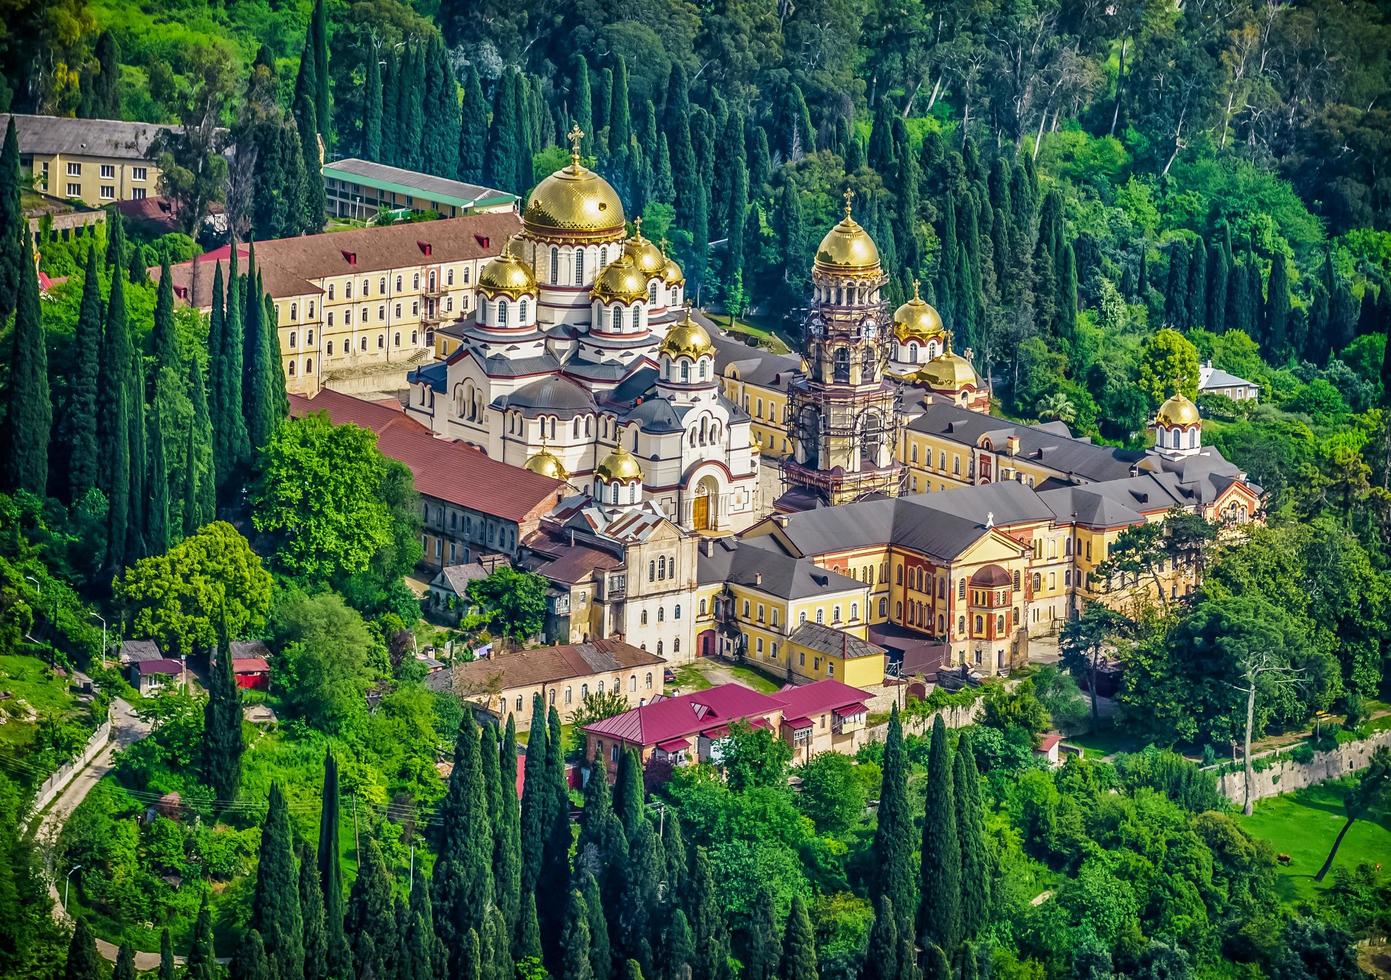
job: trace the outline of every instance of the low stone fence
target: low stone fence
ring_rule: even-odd
[[[1281,755],[1267,767],[1254,773],[1252,799],[1257,800],[1271,797],[1349,775],[1367,767],[1374,751],[1381,746],[1391,746],[1391,730],[1376,733],[1367,739],[1342,744],[1331,750],[1316,753],[1309,762],[1300,762],[1287,755]],[[1224,772],[1218,776],[1218,791],[1232,801],[1240,803],[1245,800],[1245,778],[1243,770]]]
[[[37,789],[32,805],[31,814],[41,813],[62,791],[77,773],[87,766],[105,747],[110,740],[112,727],[109,719],[98,727],[89,739],[81,753],[52,773]]]

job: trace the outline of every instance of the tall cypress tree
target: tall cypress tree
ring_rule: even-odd
[[[1186,306],[1189,318],[1189,326],[1204,326],[1208,303],[1206,292],[1208,257],[1206,246],[1201,238],[1195,238],[1192,243]]]
[[[800,292],[807,273],[808,247],[799,194],[792,182],[787,182],[781,189],[777,207],[776,228],[779,237],[780,249],[779,264],[782,268],[783,280],[786,291],[793,296]]]
[[[688,911],[694,940],[695,964],[694,975],[718,980],[728,976],[729,945],[727,928],[716,891],[708,855],[703,847],[696,847],[693,852],[685,906]]]
[[[136,980],[136,973],[134,961],[134,949],[128,942],[123,942],[119,948],[111,980]]]
[[[668,81],[662,131],[668,136],[673,183],[675,191],[675,212],[677,225],[688,226],[694,213],[699,188],[697,165],[690,124],[691,108],[689,97],[689,84],[684,67],[678,62],[674,62]]]
[[[45,495],[48,472],[48,454],[52,423],[52,405],[49,392],[47,352],[39,304],[37,278],[33,265],[27,262],[18,272],[18,288],[10,353],[7,391],[8,403],[0,435],[0,458],[3,462],[4,486],[10,490],[26,490],[41,498]]]
[[[961,899],[960,914],[963,937],[976,937],[992,920],[994,881],[994,872],[984,825],[984,810],[975,758],[968,731],[961,735],[953,761],[952,779],[957,815],[957,826],[961,849]]]
[[[222,390],[219,397],[222,425],[218,438],[226,470],[219,470],[219,477],[225,488],[232,489],[250,460],[250,445],[244,406],[245,370],[245,318],[243,314],[246,278],[239,274],[237,243],[233,242],[229,263],[226,298],[225,326],[222,335],[223,346],[220,357],[219,374]]]
[[[332,145],[332,121],[330,101],[329,51],[328,22],[324,0],[316,0],[311,19],[315,75],[314,106],[318,131],[323,137],[326,148]]]
[[[98,408],[96,420],[100,467],[100,485],[108,500],[108,565],[119,566],[125,558],[130,519],[130,474],[131,466],[128,385],[124,382],[132,354],[127,322],[123,278],[113,269],[100,355],[101,376],[108,380],[98,388]],[[114,241],[120,239],[119,223],[114,223],[110,233]]]
[[[522,903],[517,930],[515,958],[518,963],[526,961],[534,962],[539,966],[542,956],[542,946],[536,906],[535,891],[525,891],[522,896]]]
[[[331,976],[326,967],[325,911],[313,845],[306,842],[301,844],[299,851],[298,876],[298,889],[301,909],[305,980],[326,980]]]
[[[516,924],[520,914],[521,866],[521,829],[520,804],[516,790],[517,743],[514,717],[509,714],[499,750],[497,823],[495,829],[493,861],[494,899],[502,915],[506,929],[505,937],[510,947],[516,932]]]
[[[95,944],[95,938],[85,919],[78,916],[70,942],[63,975],[68,980],[104,980],[105,970]]]
[[[476,68],[470,63],[465,73],[458,156],[458,179],[477,184],[484,179],[488,132],[487,107]]]
[[[220,969],[216,961],[213,927],[208,902],[208,896],[206,890],[202,894],[186,961],[185,980],[217,980],[220,976]]]
[[[484,913],[493,899],[492,878],[492,829],[488,814],[477,730],[470,714],[466,714],[457,737],[448,790],[439,810],[440,826],[436,846],[436,864],[431,883],[437,933],[451,955],[451,973],[456,975],[463,970],[462,940],[468,932],[482,933]]]
[[[283,415],[277,402],[277,384],[284,385],[279,377],[281,372],[278,346],[271,348],[273,325],[267,322],[266,309],[260,275],[257,271],[248,292],[245,319],[247,366],[244,399],[248,438],[251,448],[258,453],[266,446]]]
[[[172,937],[168,928],[161,929],[160,960],[157,976],[159,980],[176,980],[178,971],[173,948]]]
[[[232,980],[272,980],[276,976],[267,955],[264,940],[259,931],[252,927],[241,939],[231,963],[230,973]]]
[[[1209,250],[1208,261],[1206,326],[1210,330],[1217,333],[1225,332],[1227,312],[1226,305],[1229,286],[1228,282],[1230,274],[1229,255],[1223,243],[1219,241]]]
[[[775,980],[781,957],[781,938],[773,915],[774,897],[765,888],[749,913],[749,921],[745,930],[744,973],[745,980]]]
[[[574,59],[571,115],[575,124],[587,134],[593,134],[595,127],[591,78],[588,63],[583,54],[575,54]]]
[[[590,939],[587,908],[583,897],[579,891],[571,889],[566,900],[564,917],[559,939],[562,956],[558,976],[563,980],[595,980],[590,957]]]
[[[148,462],[145,530],[146,545],[150,554],[163,554],[172,542],[170,515],[169,472],[166,457],[164,426],[161,413],[157,403],[148,417]]]
[[[585,902],[589,934],[591,970],[595,980],[612,980],[614,966],[608,926],[605,914],[605,905],[597,880],[588,870],[580,878],[580,888]]]
[[[293,225],[296,232],[307,234],[316,233],[322,229],[326,213],[326,199],[319,142],[323,134],[314,114],[315,110],[307,95],[301,95],[295,106],[295,116],[299,141],[300,159],[295,162],[300,175],[299,214]]]
[[[558,713],[552,704],[547,715],[547,738],[546,781],[550,796],[537,891],[537,912],[542,931],[542,942],[547,964],[553,966],[558,964],[558,950],[555,946],[565,911],[563,903],[566,888],[571,878],[569,855],[571,836],[568,814],[569,806],[565,772],[564,745]]]
[[[128,422],[130,453],[130,470],[128,511],[130,520],[126,543],[126,564],[130,564],[149,553],[146,535],[148,519],[147,477],[149,464],[146,403],[144,399],[144,386],[143,357],[138,349],[133,348],[124,378],[127,389],[127,403],[130,407]]]
[[[244,749],[242,730],[242,705],[241,690],[235,683],[230,645],[224,624],[215,661],[210,667],[209,698],[205,704],[204,767],[208,782],[219,800],[228,805],[236,798],[240,782],[242,757]]]
[[[616,916],[621,904],[623,883],[628,861],[627,838],[621,821],[614,812],[610,796],[609,784],[602,755],[596,755],[585,789],[581,825],[576,851],[576,865],[597,868],[596,873],[604,899],[601,907]]]
[[[878,820],[872,850],[874,857],[869,885],[869,898],[877,909],[880,898],[887,898],[899,916],[894,932],[896,937],[912,934],[911,919],[915,902],[912,863],[912,840],[913,820],[907,797],[907,780],[909,767],[897,705],[891,711],[885,742]]]
[[[899,917],[890,898],[885,895],[879,897],[875,905],[875,915],[869,934],[862,980],[907,980],[902,976],[901,962],[902,944],[899,938],[898,927]]]
[[[1273,258],[1268,286],[1266,329],[1264,333],[1263,354],[1271,361],[1284,357],[1289,346],[1290,292],[1287,261],[1284,255],[1277,250]]]
[[[809,917],[801,896],[797,894],[793,898],[784,936],[782,961],[779,971],[779,980],[818,980],[819,976],[814,937]]]
[[[432,36],[427,44],[425,56],[426,62],[424,104],[425,116],[428,122],[423,131],[422,165],[426,172],[453,179],[459,168],[460,141],[455,135],[460,133],[462,124],[457,83],[448,62],[444,47],[437,36]]]
[[[961,852],[953,790],[950,753],[944,722],[939,714],[935,719],[930,744],[926,801],[926,818],[923,824],[920,899],[917,925],[920,945],[925,947],[934,943],[946,950],[955,950],[961,936]]]
[[[540,876],[542,849],[537,843],[544,840],[549,828],[553,795],[546,778],[547,739],[544,710],[539,693],[533,699],[531,724],[524,765],[524,780],[520,811],[521,827],[521,839],[528,844],[523,850],[520,882],[522,894],[535,893]]]
[[[345,930],[349,938],[353,962],[358,975],[390,976],[390,967],[394,965],[399,940],[391,881],[376,840],[368,836],[359,853],[359,870],[351,890],[345,917]]]
[[[519,195],[526,193],[526,187],[516,187],[517,162],[523,151],[522,110],[515,70],[510,70],[499,78],[495,87],[493,112],[488,134],[485,164],[485,180],[492,185]]]
[[[1058,312],[1061,335],[1070,341],[1075,337],[1078,308],[1078,289],[1077,268],[1073,245],[1065,244],[1062,251],[1061,270],[1059,276],[1059,297]]]
[[[382,162],[382,130],[384,109],[383,102],[383,82],[378,52],[374,49],[368,54],[363,93],[364,104],[363,115],[363,155],[365,159],[378,162]]]
[[[351,954],[344,927],[344,912],[340,846],[340,805],[337,762],[329,749],[325,754],[324,771],[318,844],[316,854],[325,914],[325,959],[328,975],[340,978],[352,975]]]
[[[612,937],[616,950],[616,959],[635,959],[647,973],[653,973],[654,955],[654,941],[658,936],[659,891],[665,864],[661,851],[661,843],[650,821],[642,817],[629,842],[627,866],[622,873],[621,895]],[[722,976],[712,972],[710,976]]]
[[[263,824],[256,881],[251,908],[250,928],[259,933],[265,943],[266,957],[274,976],[283,980],[304,976],[304,953],[302,943],[302,923],[297,878],[294,865],[293,840],[287,803],[278,782],[272,782],[269,794],[267,815]]]
[[[0,324],[16,311],[20,290],[21,277],[27,267],[32,265],[28,249],[28,224],[21,202],[20,158],[14,119],[12,115],[8,121],[3,146],[0,150]]]
[[[381,162],[394,166],[399,164],[400,121],[399,116],[400,88],[400,61],[393,49],[382,50],[382,59],[385,63],[382,84],[383,93],[382,98],[383,111],[381,133]]]
[[[613,792],[613,811],[621,822],[624,833],[630,839],[635,832],[639,821],[645,819],[644,810],[645,805],[641,771],[641,766],[636,753],[630,749],[625,749],[620,755]]]
[[[100,356],[102,332],[101,260],[94,243],[88,246],[84,275],[83,291],[73,343],[74,365],[67,412],[69,457],[68,477],[71,500],[76,504],[90,490],[98,485],[100,468],[97,439],[97,414]]]
[[[188,433],[186,458],[189,471],[183,474],[192,503],[185,508],[184,534],[188,535],[198,528],[213,520],[215,516],[215,465],[213,459],[213,438],[212,425],[202,367],[196,355],[189,357],[187,365],[189,394],[192,405],[192,422]]]
[[[1164,318],[1168,325],[1181,329],[1190,325],[1187,304],[1190,253],[1187,241],[1177,238],[1169,247],[1169,270],[1164,291],[1165,295]]]

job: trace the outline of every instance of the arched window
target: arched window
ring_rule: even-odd
[[[575,258],[574,269],[574,279],[576,285],[583,285],[584,281],[584,251],[581,249],[577,249],[574,254]]]
[[[674,620],[681,620],[681,607],[679,603],[674,606]],[[674,567],[673,570],[674,573]]]
[[[508,303],[505,299],[498,301],[497,308],[497,326],[508,326]]]
[[[903,603],[900,601],[896,601],[895,606],[894,618],[897,620],[902,621],[903,615]]]
[[[606,246],[600,248],[599,255],[599,269],[608,265],[608,251]]]
[[[327,325],[331,328],[334,324],[334,313],[330,311],[327,315]]]
[[[597,688],[596,693],[600,695],[604,694],[605,688],[605,683],[602,679],[597,682]]]
[[[658,579],[665,579],[666,575],[666,558],[664,555],[659,557],[658,562]]]
[[[291,377],[295,377],[296,373],[296,364],[293,360],[288,363],[288,375]]]
[[[900,564],[895,566],[896,574],[895,576],[896,580],[896,584],[901,586],[903,583],[903,566]]]
[[[611,317],[611,327],[614,332],[621,332],[623,328],[623,309],[616,307],[612,310]]]
[[[558,262],[559,258],[558,247],[552,246],[550,250],[550,281],[553,283],[558,283],[559,275],[559,267]]]
[[[976,633],[980,633],[983,632],[983,617],[979,614],[974,617],[974,628]]]
[[[1021,574],[1017,569],[1013,574],[1013,586],[1016,590],[1020,588],[1021,584]]]
[[[290,318],[293,322],[298,319],[297,303],[292,302],[290,305]]]
[[[664,608],[658,606],[657,613],[657,622],[660,623],[664,622]]]
[[[656,580],[656,564],[655,560],[649,560],[649,582]]]
[[[637,678],[635,674],[630,676],[629,681],[629,691],[634,693],[637,689]]]
[[[556,418],[550,418],[549,435],[552,440],[556,437]]]
[[[328,341],[326,345],[326,352],[327,356],[332,356],[334,352],[334,348],[333,341]]]
[[[403,288],[403,280],[402,276],[398,274],[396,277],[395,288],[397,291],[401,291]]]
[[[589,696],[589,687],[587,683],[582,683],[580,690],[580,696],[582,701]]]
[[[663,641],[658,639],[656,650],[657,655],[662,655],[663,651]]]
[[[966,631],[966,617],[963,615],[958,618],[958,632],[964,635]]]
[[[681,366],[681,382],[689,382],[690,378],[690,363],[682,359]]]
[[[655,280],[649,284],[648,299],[649,303],[655,305],[657,302],[657,286]]]
[[[1006,628],[1006,623],[1005,616],[1001,614],[1002,615],[997,615],[996,629],[998,634],[1003,634]]]
[[[304,373],[308,374],[312,373],[313,369],[313,359],[305,359]]]
[[[833,381],[837,383],[848,383],[850,372],[850,352],[848,347],[840,347],[835,350],[833,357]]]
[[[521,299],[519,302],[519,323],[524,324],[528,318],[528,303],[526,299]]]
[[[296,332],[294,331],[289,332],[288,345],[293,349],[296,345]]]
[[[652,672],[647,672],[645,676],[645,688],[649,690],[653,689],[653,676]]]
[[[858,603],[853,601],[850,605],[850,620],[853,621],[859,619]]]

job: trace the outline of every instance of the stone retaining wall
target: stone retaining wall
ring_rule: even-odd
[[[52,773],[40,786],[36,791],[31,810],[32,814],[40,814],[68,784],[76,773],[86,767],[107,744],[111,736],[111,724],[109,720],[98,727],[89,739],[81,753]]]
[[[1257,800],[1271,797],[1349,775],[1367,767],[1376,748],[1391,745],[1391,731],[1381,731],[1364,740],[1342,744],[1329,751],[1316,753],[1313,759],[1305,764],[1284,755],[1266,769],[1253,773],[1253,799]],[[1218,776],[1218,791],[1232,801],[1239,803],[1245,800],[1245,784],[1244,771],[1226,772]]]

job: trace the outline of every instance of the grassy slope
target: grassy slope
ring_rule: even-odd
[[[50,676],[47,665],[36,658],[12,654],[0,655],[0,690],[12,693],[13,697],[0,702],[0,710],[7,718],[6,723],[0,726],[0,750],[8,754],[21,754],[34,738],[36,725],[21,722],[23,712],[16,702],[21,700],[31,706],[40,718],[53,715],[66,715],[74,710],[76,703],[68,689],[67,680]]]

